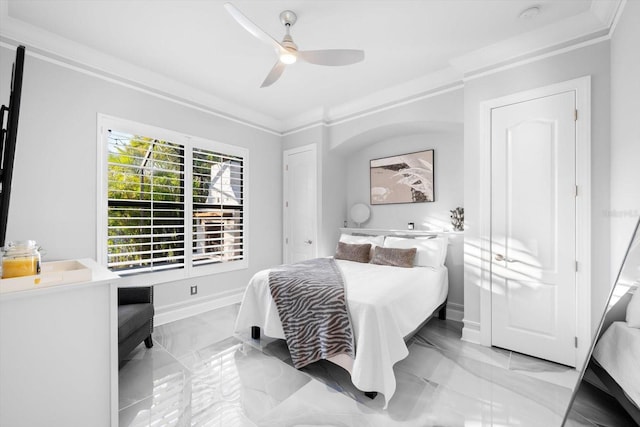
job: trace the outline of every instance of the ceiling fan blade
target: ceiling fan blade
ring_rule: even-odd
[[[262,84],[260,88],[269,86],[279,79],[283,72],[286,65],[278,60],[269,73]]]
[[[302,51],[298,52],[300,57],[307,62],[318,65],[335,66],[350,65],[364,60],[364,51],[360,50],[346,49],[331,49],[329,50],[324,50]]]
[[[266,43],[273,45],[276,50],[280,51],[284,49],[280,43],[264,31],[254,23],[232,4],[228,2],[224,4],[224,6],[229,14],[246,30],[255,37]]]

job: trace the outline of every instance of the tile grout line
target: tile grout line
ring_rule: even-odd
[[[182,368],[188,372],[191,377],[194,373],[190,370],[183,364],[164,346],[157,340],[153,339],[154,345],[160,347],[157,351],[164,352],[168,355],[179,364]],[[119,407],[118,411],[119,413],[124,410],[129,408],[153,396],[153,391],[151,394],[137,400],[123,407]],[[147,349],[145,346],[145,351],[154,351],[151,349]],[[120,398],[120,390],[118,390],[119,396]],[[143,346],[143,343],[139,344]]]
[[[145,396],[144,397],[134,401],[134,402],[127,405],[123,407],[119,407],[118,413],[133,406],[153,396],[153,392],[149,395]],[[160,351],[164,351],[165,352],[171,356],[165,348],[156,341],[154,339],[154,346],[156,345],[160,347]],[[145,346],[145,352],[150,350],[153,351],[152,349],[147,349]],[[118,394],[120,398],[120,390],[118,390]],[[139,344],[143,346],[143,343]]]

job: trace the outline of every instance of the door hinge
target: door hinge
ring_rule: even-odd
[[[577,121],[578,119],[578,111],[576,108],[574,111],[574,121]]]
[[[574,337],[574,344],[575,348],[578,348],[578,337],[576,337],[578,336]]]
[[[289,207],[288,202],[287,200],[285,203],[285,207],[289,208],[287,207]]]
[[[579,266],[578,261],[575,261],[575,272],[578,272]]]
[[[285,165],[285,171],[288,171],[288,165],[289,164]]]
[[[288,244],[289,242],[288,243],[288,238],[285,238],[285,243]]]
[[[579,193],[579,189],[578,185],[575,185],[575,197],[578,197]]]

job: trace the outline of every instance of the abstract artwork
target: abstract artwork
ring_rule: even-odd
[[[371,205],[403,203],[434,202],[434,149],[423,151],[378,159],[370,160],[370,177]]]

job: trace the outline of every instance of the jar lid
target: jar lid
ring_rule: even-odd
[[[37,244],[35,240],[25,240],[23,241],[12,241],[8,242],[4,249],[5,251],[10,250],[18,250],[35,249],[37,248]]]

